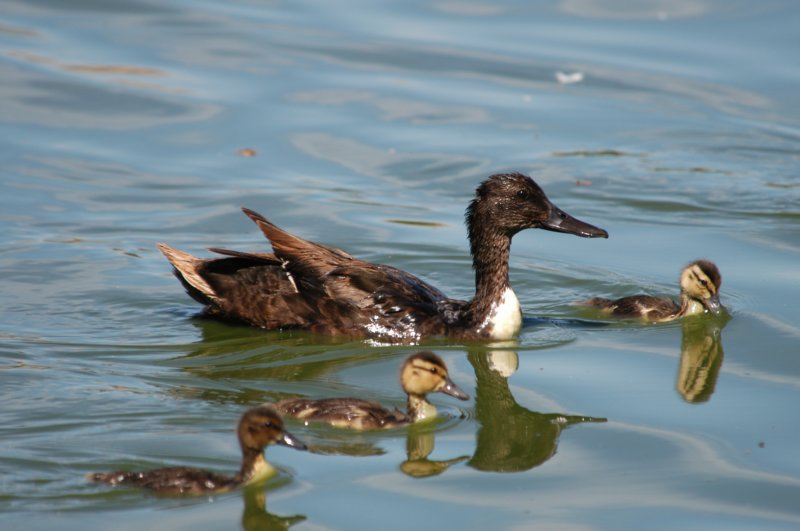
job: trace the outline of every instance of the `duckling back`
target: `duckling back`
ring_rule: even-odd
[[[114,486],[118,485],[145,488],[164,494],[182,494],[195,495],[210,492],[222,492],[236,487],[239,483],[233,476],[227,476],[189,467],[171,467],[145,472],[121,471],[106,473],[94,473],[87,476],[90,481],[105,483]]]
[[[354,398],[335,398],[314,400],[298,398],[299,399],[286,399],[276,403],[275,407],[282,415],[292,417],[305,422],[324,422],[336,427],[357,430],[365,430],[382,429],[401,426],[409,424],[412,420],[408,415],[397,409],[390,410],[373,401]]]
[[[584,304],[599,308],[602,312],[617,318],[636,318],[655,322],[674,319],[680,311],[680,306],[670,299],[646,295],[635,295],[614,300],[605,298],[594,298],[587,300]]]

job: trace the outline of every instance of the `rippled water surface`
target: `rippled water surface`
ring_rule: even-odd
[[[563,0],[555,2],[198,1],[4,0],[0,12],[0,402],[0,513],[8,529],[232,529],[488,529],[795,529],[800,526],[797,404],[800,396],[800,59],[800,8],[793,1],[651,0]],[[86,483],[88,471],[186,465],[233,472],[238,466],[235,420],[247,406],[287,396],[359,396],[402,407],[405,398],[397,382],[399,364],[414,348],[247,329],[195,318],[198,308],[177,283],[154,243],[162,241],[204,257],[208,246],[264,251],[267,244],[239,207],[253,208],[289,230],[370,260],[409,270],[455,297],[471,297],[473,281],[462,218],[475,186],[490,173],[511,170],[529,172],[561,208],[610,232],[609,240],[586,240],[545,231],[524,231],[513,240],[511,278],[527,319],[517,344],[500,348],[447,342],[428,345],[445,359],[456,382],[473,396],[467,403],[435,394],[442,419],[424,426],[361,434],[289,424],[314,452],[272,447],[266,455],[282,472],[263,486],[211,497],[173,498]],[[701,317],[659,326],[603,322],[572,304],[590,296],[676,295],[680,267],[699,256],[713,259],[722,270],[727,319]]]

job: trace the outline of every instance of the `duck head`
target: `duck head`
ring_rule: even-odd
[[[721,285],[721,275],[716,265],[712,262],[708,260],[697,260],[686,266],[681,272],[680,283],[682,294],[689,299],[698,303],[710,313],[717,314],[721,313],[721,305],[719,297],[719,292]]]
[[[485,226],[498,230],[509,237],[524,229],[536,228],[573,234],[583,237],[592,238],[600,237],[607,238],[608,234],[605,230],[576,219],[554,205],[547,197],[541,188],[529,177],[519,173],[494,174],[480,184],[467,210],[466,219],[471,238]]]
[[[278,444],[301,450],[306,450],[307,446],[285,430],[282,418],[271,406],[265,404],[251,408],[245,412],[240,420],[238,428],[238,435],[243,454],[255,452],[260,453],[268,444]]]
[[[462,400],[469,400],[469,395],[459,388],[449,377],[447,367],[441,358],[432,352],[424,351],[412,355],[406,360],[401,371],[401,385],[408,395],[422,396],[432,392],[441,392]]]

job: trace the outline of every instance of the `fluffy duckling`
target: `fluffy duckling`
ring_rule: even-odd
[[[437,414],[436,408],[426,400],[426,393],[441,392],[462,400],[468,400],[469,396],[450,380],[446,365],[440,357],[428,350],[408,356],[402,367],[400,377],[401,384],[408,397],[407,411],[403,412],[397,409],[391,410],[383,407],[377,402],[354,398],[335,398],[314,400],[308,399],[288,399],[277,402],[275,406],[280,413],[307,422],[324,422],[340,428],[359,430],[381,429],[402,426],[432,418]]]
[[[721,284],[721,276],[716,264],[707,260],[697,260],[687,265],[682,271],[680,277],[681,296],[680,305],[669,299],[645,295],[628,296],[615,300],[596,298],[588,300],[585,304],[598,307],[604,312],[620,318],[637,318],[649,322],[665,322],[689,315],[697,315],[708,311],[714,314],[719,314],[721,310],[719,295]]]
[[[214,248],[210,249],[226,258],[200,259],[162,243],[157,246],[174,267],[174,272],[192,298],[205,305],[205,315],[268,329],[302,329],[321,334],[368,338],[393,343],[416,343],[425,337],[453,337],[466,340],[505,340],[515,338],[522,325],[521,307],[509,283],[509,256],[512,236],[524,229],[537,228],[591,238],[608,236],[606,231],[575,219],[551,203],[543,191],[530,177],[518,173],[495,174],[480,184],[465,214],[475,276],[476,295],[469,301],[451,299],[413,275],[392,267],[359,260],[340,250],[304,240],[281,229],[257,213],[247,209],[242,209],[258,226],[272,245],[274,253],[247,253]]]
[[[194,495],[231,490],[239,485],[257,483],[276,473],[274,467],[265,460],[263,453],[266,446],[275,443],[306,451],[306,446],[284,429],[282,419],[273,407],[262,405],[250,409],[244,413],[239,422],[237,432],[242,454],[242,462],[239,472],[232,476],[223,475],[191,467],[172,467],[143,472],[120,471],[108,473],[93,473],[87,476],[90,481],[101,482],[113,485],[127,485],[145,488],[164,494],[190,494]]]

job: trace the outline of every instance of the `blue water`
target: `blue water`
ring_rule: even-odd
[[[800,526],[797,403],[800,396],[800,174],[800,9],[794,2],[567,0],[556,2],[282,2],[4,1],[0,5],[0,424],[0,510],[4,527],[83,529],[358,528],[794,529]],[[210,497],[172,498],[90,484],[83,477],[92,471],[186,465],[233,472],[238,466],[235,420],[248,406],[290,395],[364,397],[403,407],[397,369],[413,348],[267,332],[194,319],[198,308],[177,283],[154,243],[162,241],[205,258],[208,246],[264,251],[267,242],[238,208],[247,206],[303,237],[342,248],[361,258],[409,270],[454,297],[469,298],[474,287],[462,215],[476,185],[491,173],[512,170],[530,173],[560,208],[611,233],[609,240],[588,240],[542,231],[525,231],[514,239],[510,276],[528,323],[515,346],[489,347],[446,342],[426,345],[446,359],[452,378],[474,398],[463,403],[441,395],[432,397],[444,418],[428,426],[361,434],[289,424],[315,452],[270,447],[266,455],[282,472],[262,487]],[[719,264],[727,316],[654,326],[600,321],[572,303],[592,296],[677,295],[679,269],[700,256]],[[576,83],[558,83],[558,73],[578,79]]]

